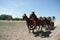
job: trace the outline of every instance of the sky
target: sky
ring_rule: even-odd
[[[15,18],[16,17],[22,18],[22,17],[25,12],[28,17],[29,17],[32,11],[34,11],[37,17],[44,16],[49,17],[47,16],[52,16],[50,17],[55,16],[56,18],[60,18],[60,0],[0,0],[0,16],[2,14],[6,14],[11,15]]]

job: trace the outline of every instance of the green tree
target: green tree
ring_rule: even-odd
[[[53,21],[56,19],[54,15],[52,18]]]
[[[9,15],[4,14],[0,15],[0,20],[12,20],[12,16],[10,15]]]

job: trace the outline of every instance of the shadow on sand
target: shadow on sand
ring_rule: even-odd
[[[53,27],[46,28],[46,30],[53,30],[57,27],[55,26]]]
[[[33,33],[35,36],[33,37],[41,36],[42,38],[49,37],[49,35],[52,33],[49,31],[44,32],[42,31],[38,31]]]
[[[34,34],[34,38],[35,37],[39,36],[43,38],[50,37],[48,36],[52,33],[51,30],[53,30],[57,27],[55,26],[52,28],[47,30],[50,30],[48,31],[43,32],[45,31],[37,31],[32,34]]]

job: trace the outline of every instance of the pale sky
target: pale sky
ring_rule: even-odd
[[[37,17],[44,16],[56,16],[56,18],[60,18],[60,0],[0,0],[0,15],[3,14],[8,14],[14,16],[12,17],[17,17],[22,18],[22,16],[25,12],[27,15],[28,17],[33,10],[37,16]]]

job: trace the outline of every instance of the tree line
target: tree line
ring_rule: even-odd
[[[3,14],[1,15],[0,16],[0,20],[23,20],[23,18],[14,18],[10,15]],[[52,16],[51,19],[54,20],[56,19],[55,16]]]
[[[14,18],[10,15],[3,14],[1,15],[0,16],[0,20],[24,20],[21,18]]]

